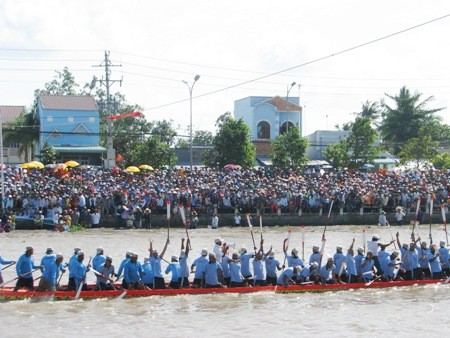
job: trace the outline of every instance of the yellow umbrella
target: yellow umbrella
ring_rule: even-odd
[[[140,172],[140,169],[138,167],[134,166],[130,166],[126,168],[125,171],[130,172],[136,173]]]
[[[30,161],[32,162],[25,163],[21,165],[20,164],[21,168],[30,169],[43,169],[45,167],[41,162],[37,161]]]
[[[80,165],[78,162],[71,160],[68,161],[64,163],[64,164],[69,167],[76,167]]]
[[[139,166],[139,169],[152,171],[153,170],[155,169],[151,166],[146,164],[143,164]]]

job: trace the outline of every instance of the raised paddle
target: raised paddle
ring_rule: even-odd
[[[301,227],[302,243],[302,258],[303,262],[305,260],[304,256],[305,246],[305,227],[303,224]]]
[[[446,236],[446,243],[448,247],[449,245],[448,234],[447,230],[446,221],[445,204],[442,204],[441,206],[442,220],[443,218],[444,229]]]
[[[284,240],[283,247],[284,256],[283,267],[283,271],[285,266],[286,260],[286,256],[289,245],[289,243],[291,236],[291,230],[288,230],[288,237]]]
[[[362,236],[363,246],[364,254],[366,251],[366,231],[364,228],[362,231]]]
[[[262,216],[260,213],[259,218],[260,230],[261,238],[261,242],[263,239],[263,229],[262,220]]]
[[[435,198],[431,197],[430,202],[429,219],[430,217],[429,224],[429,234],[430,244],[431,246],[433,242],[432,237],[432,225],[433,209],[433,205],[434,199]]]
[[[418,217],[418,213],[420,209],[420,205],[421,199],[419,195],[416,208],[415,217],[412,230],[411,236],[411,240],[414,241],[414,232],[416,225]]]
[[[14,265],[15,264],[17,263],[15,262],[14,262],[10,263],[10,264],[6,266],[1,269],[2,271]]]
[[[75,298],[77,301],[80,297],[81,291],[83,286],[83,282],[85,281],[87,273],[87,271],[86,271],[83,278],[81,279],[80,284],[77,290],[77,292]],[[92,255],[89,260],[88,265],[88,267],[92,259]]]
[[[167,238],[171,237],[170,236],[170,223],[171,207],[171,203],[168,199],[166,203],[167,215]]]
[[[181,204],[179,208],[180,210],[180,214],[182,219],[183,225],[185,229],[187,238],[189,239],[189,249],[192,250],[191,243],[190,245],[190,240],[187,228],[186,215],[185,216],[184,206],[182,205]]]
[[[250,214],[247,214],[246,216],[249,228],[253,243],[254,247],[255,252],[257,249],[255,242],[254,237],[252,226],[250,219]]]
[[[37,271],[41,269],[39,268],[32,270],[26,273],[16,277],[12,279],[0,284],[0,287],[4,287],[3,286],[12,282],[20,278]]]

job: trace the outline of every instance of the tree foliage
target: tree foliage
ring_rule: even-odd
[[[377,137],[377,132],[371,125],[371,119],[367,116],[365,117],[357,117],[351,125],[350,133],[345,140],[347,143],[347,148],[349,152],[349,162],[348,164],[349,168],[355,169],[366,163],[372,163],[374,159],[379,154],[378,148],[374,144]]]
[[[149,164],[155,168],[160,168],[164,166],[168,166],[171,167],[175,165],[177,160],[174,149],[170,148],[168,144],[160,141],[158,136],[151,136],[144,141],[131,148],[127,154],[127,158],[124,158],[125,163],[136,165],[145,164]]]
[[[23,111],[17,119],[6,124],[6,130],[3,135],[5,144],[15,143],[19,144],[18,156],[23,155],[26,162],[32,161],[33,144],[39,139],[39,122],[36,115],[28,111]]]
[[[397,95],[394,96],[386,94],[387,97],[394,101],[394,106],[390,106],[385,102],[381,103],[384,110],[382,114],[383,118],[381,125],[381,129],[384,142],[388,142],[394,153],[397,154],[401,146],[411,139],[420,137],[418,135],[420,127],[425,126],[439,124],[441,118],[434,114],[445,108],[426,109],[433,97],[431,96],[420,102],[422,94],[415,92],[413,95],[406,87],[402,87]]]
[[[272,142],[273,154],[273,165],[277,168],[284,170],[291,169],[297,169],[307,163],[306,150],[308,143],[307,138],[302,138],[299,133],[299,129],[293,125],[289,130],[277,137],[277,139]]]
[[[408,162],[415,162],[417,168],[419,169],[421,161],[430,162],[434,159],[437,154],[437,149],[439,142],[433,140],[431,135],[425,132],[425,127],[420,129],[418,137],[411,138],[402,146],[401,146],[398,154],[402,163],[404,164]]]
[[[450,154],[448,153],[438,153],[433,159],[433,166],[438,169],[450,169]]]
[[[330,145],[322,152],[325,158],[333,167],[338,168],[348,167],[350,160],[349,153],[348,144],[345,139],[341,139],[338,143]]]
[[[230,163],[237,164],[243,166],[253,166],[253,164],[255,153],[255,148],[251,141],[251,136],[249,128],[242,119],[235,120],[228,111],[227,113],[223,114],[217,119],[216,124],[218,131],[213,140],[213,150],[207,154],[204,160],[207,165],[213,167],[217,166],[221,167]]]
[[[54,147],[53,147],[47,142],[45,142],[41,149],[40,158],[41,160],[44,164],[55,163],[57,157],[57,153]]]

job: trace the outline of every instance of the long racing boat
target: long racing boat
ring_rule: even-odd
[[[450,278],[443,280],[421,280],[393,281],[389,282],[377,281],[366,283],[342,284],[311,284],[280,286],[266,286],[223,288],[195,288],[167,289],[127,290],[119,289],[118,284],[116,290],[104,291],[82,291],[78,294],[74,291],[68,291],[60,290],[53,292],[45,292],[31,291],[23,289],[16,291],[11,287],[4,287],[0,289],[0,299],[6,300],[25,299],[42,299],[61,300],[86,299],[109,298],[115,298],[119,299],[137,297],[163,296],[186,295],[216,294],[235,293],[251,293],[262,292],[285,293],[324,292],[357,289],[372,289],[398,287],[410,287],[433,284],[448,284]]]

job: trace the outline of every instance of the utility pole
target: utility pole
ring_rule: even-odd
[[[98,80],[100,84],[105,86],[106,90],[106,117],[110,117],[114,109],[111,103],[110,92],[110,87],[116,82],[122,84],[122,80],[111,80],[110,78],[111,72],[110,67],[121,67],[121,65],[113,65],[109,59],[110,52],[105,50],[105,57],[103,62],[99,65],[92,66],[94,67],[105,67],[105,79]],[[108,133],[107,140],[107,161],[105,166],[108,170],[115,166],[115,151],[113,145],[113,140],[112,136],[113,132],[113,125],[112,120],[107,120]]]

